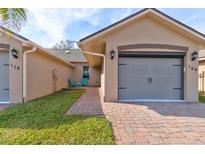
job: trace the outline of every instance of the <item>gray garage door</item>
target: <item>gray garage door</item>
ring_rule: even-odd
[[[182,98],[182,58],[129,58],[119,57],[119,82],[118,86],[119,92],[119,100],[125,100],[146,99],[160,99],[177,100],[181,100]]]
[[[0,52],[0,102],[4,101],[8,101],[9,99],[9,57],[8,53],[4,52]]]

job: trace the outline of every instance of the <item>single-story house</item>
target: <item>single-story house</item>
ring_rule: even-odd
[[[84,77],[89,78],[89,86],[101,86],[102,94],[105,101],[113,101],[160,100],[189,101],[193,102],[198,101],[198,53],[205,48],[205,35],[189,27],[178,21],[155,9],[144,9],[103,29],[80,40],[79,45],[81,50],[76,49],[70,50],[57,50],[45,49],[24,37],[0,27],[0,102],[4,102],[17,103],[24,102],[48,95],[68,86],[68,79],[72,79],[78,82]]]
[[[35,99],[50,94],[68,86],[68,79],[71,78],[72,71],[76,66],[68,61],[65,61],[59,58],[52,54],[47,50],[43,48],[29,40],[15,33],[11,32],[0,26],[1,33],[0,31],[0,102],[20,103]]]
[[[101,79],[100,78],[102,93],[105,101],[117,101],[156,100],[181,101],[198,102],[198,52],[205,48],[205,35],[176,20],[156,9],[144,9],[140,11],[80,40],[79,45],[86,58],[92,67],[100,67]]]
[[[205,50],[201,50],[199,53],[199,73],[198,88],[199,92],[204,95],[205,93]]]
[[[58,57],[64,60],[65,61],[69,62],[75,65],[75,68],[73,68],[70,79],[71,79],[79,83],[80,83],[81,79],[84,78],[88,78],[88,86],[100,86],[100,68],[98,67],[90,67],[90,66],[87,60],[84,55],[81,51],[80,49],[49,49],[50,53],[51,53],[57,57]]]

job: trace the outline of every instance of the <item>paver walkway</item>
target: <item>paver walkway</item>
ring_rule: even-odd
[[[95,113],[99,115],[103,113],[108,119],[111,123],[112,126],[116,144],[205,144],[205,105],[198,103],[171,103],[165,102],[135,103],[135,104],[111,102],[105,102],[101,103],[99,96],[97,88],[89,88],[86,93],[74,106],[69,109],[68,114],[86,114]],[[94,107],[91,107],[93,103]]]
[[[102,108],[102,104],[101,102],[99,93],[98,88],[92,87],[94,88],[89,88],[87,89],[85,94],[74,104],[72,106],[66,113],[66,114],[83,115],[104,115]]]

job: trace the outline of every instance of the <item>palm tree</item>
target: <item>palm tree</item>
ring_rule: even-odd
[[[15,32],[20,31],[20,30],[22,26],[26,21],[27,17],[27,9],[21,8],[0,8],[0,26],[10,30],[15,31]]]

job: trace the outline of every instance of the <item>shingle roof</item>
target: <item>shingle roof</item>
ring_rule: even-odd
[[[65,61],[73,63],[71,62],[87,62],[87,60],[83,54],[80,49],[48,49],[49,52],[57,57],[58,57]],[[71,51],[70,52],[66,54],[65,52],[67,51]]]

